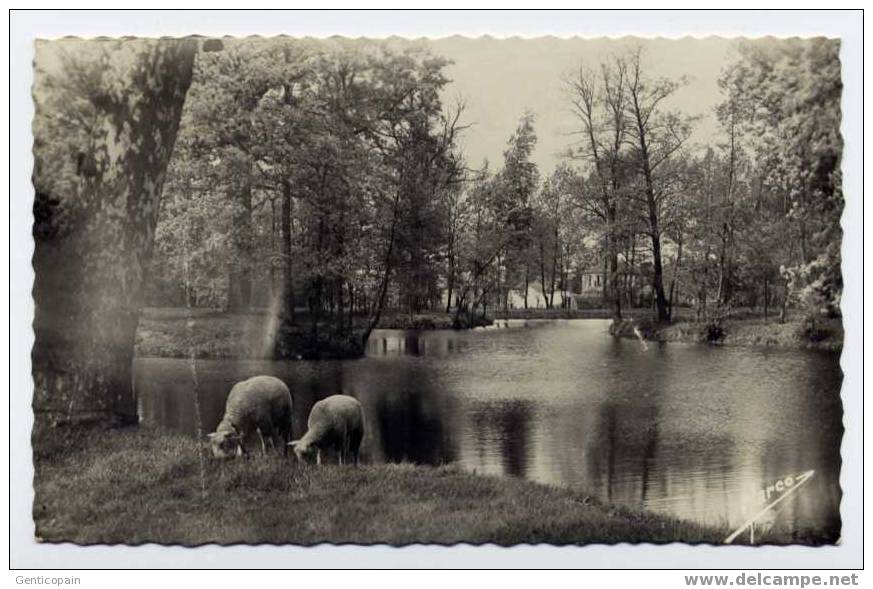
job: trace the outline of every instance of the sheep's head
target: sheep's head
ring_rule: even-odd
[[[313,459],[316,453],[316,448],[302,440],[297,440],[287,443],[293,450],[298,461],[305,463],[310,463]]]
[[[240,435],[234,431],[218,431],[207,435],[214,458],[232,458],[242,452]]]

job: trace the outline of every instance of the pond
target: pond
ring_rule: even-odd
[[[607,320],[511,321],[498,327],[468,331],[374,331],[364,359],[329,361],[197,360],[195,375],[187,359],[137,358],[134,369],[141,419],[195,436],[198,411],[204,431],[211,431],[220,419],[231,384],[255,374],[273,374],[288,383],[294,398],[294,436],[300,437],[313,402],[337,392],[356,396],[363,404],[368,425],[361,456],[365,463],[406,461],[430,465],[456,463],[468,471],[529,479],[574,488],[613,504],[638,507],[706,523],[740,525],[763,506],[763,495],[770,486],[770,501],[778,496],[776,482],[814,469],[814,475],[770,516],[779,525],[811,530],[833,540],[839,533],[841,411],[839,355],[786,349],[712,347],[692,344],[656,344],[609,337]]]

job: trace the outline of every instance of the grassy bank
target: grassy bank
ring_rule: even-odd
[[[273,335],[280,327],[278,318],[266,312],[233,313],[207,309],[163,308],[147,308],[142,311],[136,338],[136,354],[141,357],[190,357],[193,351],[198,358],[274,358]],[[364,351],[355,335],[363,332],[363,317],[353,334],[337,338],[331,332],[331,325],[322,325],[317,336],[313,335],[307,316],[302,316],[300,325],[285,327],[281,333],[281,354],[287,358],[339,358],[360,356]],[[453,314],[437,312],[419,313],[385,313],[377,327],[387,329],[453,329]],[[475,325],[489,325],[492,320],[478,318]]]
[[[235,313],[198,309],[167,309],[144,309],[137,332],[136,353],[142,357],[189,357],[193,351],[199,358],[273,358],[273,339],[270,335],[278,328],[277,320],[265,312]],[[656,325],[651,320],[651,310],[634,308],[623,313],[628,319],[612,329],[615,335],[635,338],[634,326],[638,328],[646,339],[666,342],[711,343],[736,346],[766,346],[837,351],[842,348],[843,332],[840,319],[817,319],[812,322],[800,317],[794,317],[781,324],[778,319],[742,314],[723,320],[715,333],[706,323],[696,321],[687,313],[677,312],[678,317],[670,325]],[[319,335],[320,341],[314,343],[310,329],[302,325],[293,327],[283,338],[284,356],[289,358],[338,357],[354,357],[363,353],[357,341],[330,341],[331,333],[325,327]],[[388,329],[452,329],[453,315],[439,312],[430,312],[411,315],[407,313],[387,313],[378,326]],[[612,311],[604,309],[560,310],[530,309],[497,313],[497,319],[610,319]],[[480,319],[477,324],[490,324],[492,319]]]
[[[382,317],[377,327],[383,329],[400,329],[421,330],[444,329],[468,329],[472,327],[486,326],[493,324],[493,318],[476,316],[471,320],[465,314],[461,314],[458,319],[459,323],[455,323],[454,313],[448,313],[436,311],[425,312],[412,314],[399,312],[389,312]]]
[[[297,325],[284,325],[277,316],[260,309],[247,312],[228,312],[211,309],[161,308],[144,308],[141,313],[136,340],[136,355],[142,357],[189,357],[193,354],[199,358],[273,358],[278,357],[316,359],[359,357],[364,351],[361,341],[362,327],[355,326],[349,333],[337,334],[333,324],[321,322],[316,331],[305,314]]]
[[[686,319],[679,319],[668,325],[658,325],[647,318],[633,318],[612,325],[611,332],[615,335],[632,338],[638,337],[635,327],[646,340],[667,342],[705,343],[734,346],[767,346],[828,351],[841,351],[843,341],[843,330],[840,318],[810,320],[798,317],[780,323],[776,318],[750,317],[734,317],[725,319],[717,325]]]
[[[163,308],[145,308],[141,313],[136,340],[136,355],[144,357],[189,357],[193,351],[197,357],[212,358],[253,357],[267,357],[271,352],[271,345],[263,335],[270,332],[271,325],[266,314],[233,314],[205,309]]]
[[[53,430],[36,435],[34,518],[38,538],[54,542],[139,544],[146,542],[194,544],[255,542],[313,544],[322,542],[407,544],[416,542],[450,544],[460,542],[509,544],[528,543],[575,544],[629,542],[720,542],[728,532],[639,511],[611,508],[577,492],[537,484],[515,478],[499,478],[466,473],[452,467],[425,467],[406,464],[358,467],[302,466],[276,455],[220,462],[205,458],[195,440],[144,428],[102,431]]]

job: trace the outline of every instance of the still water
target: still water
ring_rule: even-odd
[[[456,463],[469,471],[517,477],[584,490],[607,502],[653,510],[706,523],[739,525],[762,507],[762,491],[780,479],[814,469],[816,473],[794,496],[780,505],[774,524],[811,530],[836,540],[839,532],[841,409],[839,355],[791,350],[649,343],[609,337],[607,320],[509,322],[508,326],[468,331],[374,331],[365,358],[339,361],[297,362],[206,360],[196,362],[196,398],[193,371],[188,360],[140,358],[135,361],[135,383],[143,420],[195,435],[198,411],[204,431],[212,431],[221,416],[231,384],[255,374],[272,374],[285,380],[294,396],[294,436],[300,437],[313,402],[340,391],[360,399],[368,422],[362,455],[364,462]]]

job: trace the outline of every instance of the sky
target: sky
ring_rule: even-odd
[[[449,37],[444,39],[421,41],[437,53],[455,62],[444,71],[451,80],[445,91],[444,100],[450,104],[459,96],[466,102],[466,108],[462,123],[474,125],[464,133],[462,144],[469,166],[478,167],[486,157],[492,169],[500,167],[506,143],[526,109],[535,113],[538,144],[533,158],[543,174],[549,174],[562,159],[561,154],[578,138],[573,135],[579,128],[578,122],[569,110],[569,101],[561,79],[579,69],[580,63],[595,67],[603,57],[640,45],[644,49],[645,72],[654,77],[688,78],[688,84],[676,92],[669,105],[673,109],[701,117],[690,140],[701,144],[712,143],[717,132],[717,124],[713,110],[721,99],[717,82],[722,70],[735,58],[737,41],[717,37],[678,39],[560,39],[553,37],[530,39],[510,39]]]

